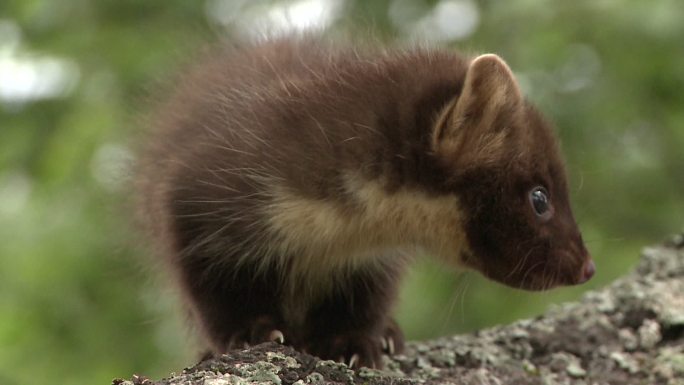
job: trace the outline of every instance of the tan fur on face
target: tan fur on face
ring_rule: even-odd
[[[401,190],[390,193],[386,192],[378,181],[367,181],[354,176],[348,176],[345,187],[351,198],[349,202],[342,203],[326,200],[316,200],[305,198],[279,187],[273,191],[273,202],[266,211],[270,227],[277,236],[277,255],[288,256],[292,274],[312,279],[331,279],[330,274],[348,271],[370,264],[381,262],[379,258],[405,258],[406,252],[415,252],[418,247],[453,264],[458,264],[459,253],[466,243],[461,221],[461,212],[456,196],[430,197],[419,191]]]

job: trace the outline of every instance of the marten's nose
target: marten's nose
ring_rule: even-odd
[[[594,260],[590,259],[584,264],[582,275],[579,282],[577,282],[581,284],[586,282],[590,280],[593,276],[595,273],[595,269],[596,271]]]

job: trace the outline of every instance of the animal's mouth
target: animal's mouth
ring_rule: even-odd
[[[515,273],[513,274],[509,271],[503,271],[490,268],[480,260],[474,257],[472,253],[465,251],[461,251],[460,258],[463,265],[480,272],[485,276],[493,280],[514,288],[530,291],[543,291],[562,286],[570,286],[582,284],[587,282],[595,275],[596,269],[594,261],[590,256],[586,256],[583,263],[579,266],[575,265],[574,267],[567,266],[554,268],[549,266],[545,266],[541,264],[530,267],[521,266],[514,269]],[[568,254],[567,258],[572,258]]]
[[[528,279],[524,281],[519,283],[511,285],[520,289],[530,291],[545,291],[550,290],[563,285],[563,283],[551,278],[547,277],[539,277],[541,278],[533,277],[535,278]]]
[[[503,280],[490,276],[492,278],[510,286],[529,291],[544,291],[563,286],[570,286],[579,285],[587,282],[595,275],[596,269],[594,262],[589,256],[580,267],[569,270],[564,274],[559,271],[555,274],[552,273],[553,269],[545,268],[520,276],[521,275],[507,277]]]
[[[582,264],[579,268],[574,268],[572,273],[565,276],[565,278],[561,278],[556,282],[553,283],[550,288],[561,286],[573,286],[583,284],[589,281],[594,275],[596,271],[595,263],[591,257],[587,256]]]

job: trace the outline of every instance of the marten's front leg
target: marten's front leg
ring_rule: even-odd
[[[210,352],[205,353],[205,358],[231,350],[268,341],[284,342],[289,334],[281,313],[281,274],[274,268],[266,268],[258,269],[256,265],[233,266],[227,265],[218,265],[210,258],[203,258],[197,253],[191,258],[181,259],[181,273],[186,292],[191,300],[191,307],[210,345]]]
[[[306,322],[307,335],[302,347],[311,353],[325,359],[341,360],[353,367],[365,366],[379,369],[383,365],[381,357],[383,353],[392,354],[402,352],[404,344],[403,336],[398,326],[389,315],[396,296],[398,282],[400,281],[401,267],[402,266],[389,266],[364,268],[349,275],[327,296],[309,310]]]

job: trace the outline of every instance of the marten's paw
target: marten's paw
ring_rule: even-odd
[[[276,342],[281,344],[285,343],[287,334],[282,326],[277,324],[271,316],[262,316],[255,319],[245,328],[236,330],[232,333],[225,344],[225,351],[245,348],[265,342]]]
[[[403,353],[405,347],[404,340],[404,336],[402,331],[400,327],[397,322],[393,319],[391,319],[386,326],[385,331],[381,340],[383,352],[389,355],[399,354]]]
[[[351,368],[356,369],[361,367],[378,368],[382,368],[382,357],[383,351],[381,338],[376,335],[368,335],[356,332],[352,332],[340,335],[314,342],[304,349],[304,350],[323,359],[330,359],[347,364]]]
[[[262,316],[255,319],[248,327],[248,338],[247,342],[249,345],[253,345],[265,342],[277,342],[281,344],[285,344],[285,339],[284,328],[276,323],[272,316]]]
[[[402,353],[404,350],[404,336],[398,324],[394,320],[390,320],[385,327],[384,332],[380,334],[359,332],[351,332],[334,336],[330,338],[322,338],[302,349],[324,359],[330,359],[346,363],[351,369],[357,369],[361,367],[365,367],[381,369],[383,365],[382,354],[390,355]]]

